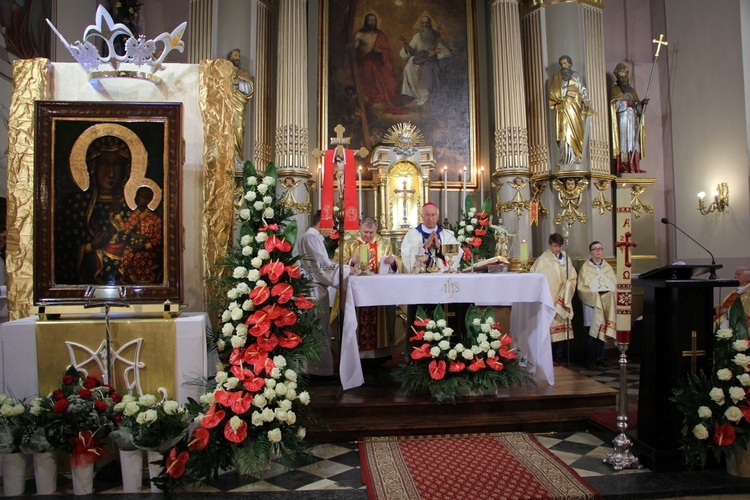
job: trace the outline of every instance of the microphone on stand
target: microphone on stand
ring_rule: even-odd
[[[661,219],[662,223],[666,225],[671,225],[674,227],[708,253],[711,257],[712,263],[711,261],[712,266],[710,272],[709,279],[719,279],[715,272],[715,260],[713,255],[707,248],[702,245],[697,241],[686,233],[680,228],[675,224],[671,222],[668,218],[665,217]]]

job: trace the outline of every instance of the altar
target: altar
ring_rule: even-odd
[[[94,342],[102,342],[105,336],[103,318],[74,320],[41,321],[35,316],[0,324],[0,373],[3,386],[1,391],[19,400],[29,399],[41,392],[44,396],[50,389],[40,382],[39,363],[47,363],[47,357],[44,350],[71,351],[71,341],[81,342],[87,325],[92,325],[100,330],[100,338]],[[188,398],[198,399],[205,391],[199,382],[207,377],[209,369],[205,335],[209,317],[204,313],[184,313],[173,319],[150,318],[150,322],[159,325],[152,333],[174,344],[172,349],[157,350],[145,335],[147,318],[135,318],[130,315],[113,313],[110,327],[130,330],[131,334],[145,339],[142,350],[150,350],[157,356],[159,368],[168,370],[164,377],[173,390],[167,396],[182,404],[186,403]],[[67,330],[64,336],[55,333],[56,340],[45,341],[39,346],[37,339],[39,332],[37,325]],[[50,376],[59,383],[65,370],[49,366]],[[140,363],[144,373],[157,368],[153,363]],[[144,382],[143,393],[156,393],[156,387]],[[92,350],[97,350],[93,343],[88,343]],[[174,355],[168,355],[165,351],[171,351]],[[159,379],[159,388],[163,385]]]
[[[555,313],[554,306],[545,277],[540,274],[492,273],[474,274],[443,274],[430,274],[354,276],[349,278],[346,296],[343,331],[341,343],[340,379],[344,390],[360,386],[364,381],[356,334],[357,328],[356,307],[401,304],[425,304],[474,303],[480,306],[512,306],[510,335],[514,340],[514,344],[520,351],[520,358],[525,358],[528,370],[537,381],[547,381],[550,385],[554,385],[554,378],[549,329]]]

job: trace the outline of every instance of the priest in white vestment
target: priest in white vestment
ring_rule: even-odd
[[[614,270],[603,258],[603,244],[598,241],[593,241],[589,246],[590,258],[582,266],[578,275],[577,293],[583,304],[584,326],[589,326],[589,336],[587,340],[587,368],[604,367],[608,366],[604,358],[607,337],[616,339],[616,276]]]
[[[324,238],[320,231],[320,223],[321,213],[319,209],[312,217],[311,226],[300,238],[297,243],[297,251],[301,256],[300,262],[303,272],[313,280],[311,299],[316,302],[316,308],[317,318],[322,328],[317,337],[322,347],[319,360],[306,363],[306,372],[311,375],[330,377],[334,375],[331,347],[330,302],[328,287],[339,287],[340,282],[338,265],[328,257],[324,242]],[[344,280],[350,275],[356,273],[356,268],[344,264],[343,269]]]
[[[566,340],[573,339],[573,332],[572,323],[573,315],[572,300],[575,293],[577,273],[570,258],[561,250],[565,242],[563,235],[554,232],[548,239],[549,248],[539,257],[535,261],[531,268],[530,272],[543,274],[547,280],[555,307],[555,316],[550,326],[550,334],[552,346],[553,361],[559,363],[563,362],[563,345]]]
[[[415,256],[419,254],[427,254],[426,267],[434,265],[442,272],[449,269],[449,262],[442,252],[442,244],[459,244],[452,231],[445,229],[438,224],[439,212],[437,205],[431,201],[423,206],[421,211],[422,223],[418,224],[416,228],[410,229],[403,238],[401,246],[401,256],[405,272],[412,273],[419,271],[415,266],[416,260]],[[458,269],[460,264],[461,252],[453,257],[454,269]]]

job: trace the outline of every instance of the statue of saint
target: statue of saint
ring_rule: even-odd
[[[234,110],[234,124],[233,129],[235,137],[235,155],[234,153],[235,164],[241,165],[244,161],[244,145],[245,117],[247,104],[253,94],[254,89],[249,72],[240,66],[240,59],[241,51],[237,48],[228,53],[227,58],[235,67],[235,72],[233,78],[233,84],[234,88],[233,92],[232,103]]]
[[[578,73],[572,70],[572,59],[566,55],[559,57],[560,70],[554,75],[550,85],[549,100],[549,107],[555,110],[556,120],[556,138],[560,151],[558,165],[577,164],[581,162],[583,151],[585,128],[585,121],[588,115],[593,114],[587,90],[582,82]]]
[[[643,113],[649,99],[640,100],[634,88],[630,85],[628,66],[623,63],[617,63],[614,72],[617,82],[611,87],[610,105],[612,140],[612,155],[615,160],[617,173],[640,173],[639,160],[645,156],[645,124],[643,120]]]

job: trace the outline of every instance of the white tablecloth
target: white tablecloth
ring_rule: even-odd
[[[4,385],[0,391],[21,400],[37,396],[38,383],[35,325],[39,318],[35,316],[0,324],[0,351],[2,355],[2,365],[0,371],[3,375]],[[186,403],[188,396],[197,400],[203,393],[202,387],[191,382],[207,375],[208,367],[206,340],[205,334],[209,317],[204,313],[182,313],[175,320],[176,329],[175,342],[176,361],[175,365],[176,395],[175,399],[182,404]],[[122,315],[112,314],[113,319],[123,317]]]
[[[530,362],[529,370],[538,381],[546,380],[550,385],[554,385],[554,378],[549,329],[555,313],[553,303],[545,277],[541,274],[485,273],[479,274],[436,274],[353,276],[349,278],[346,300],[342,343],[341,348],[340,377],[344,390],[362,385],[364,381],[356,334],[357,326],[356,307],[382,305],[417,304],[473,303],[480,305],[512,306],[510,334],[521,353]]]

